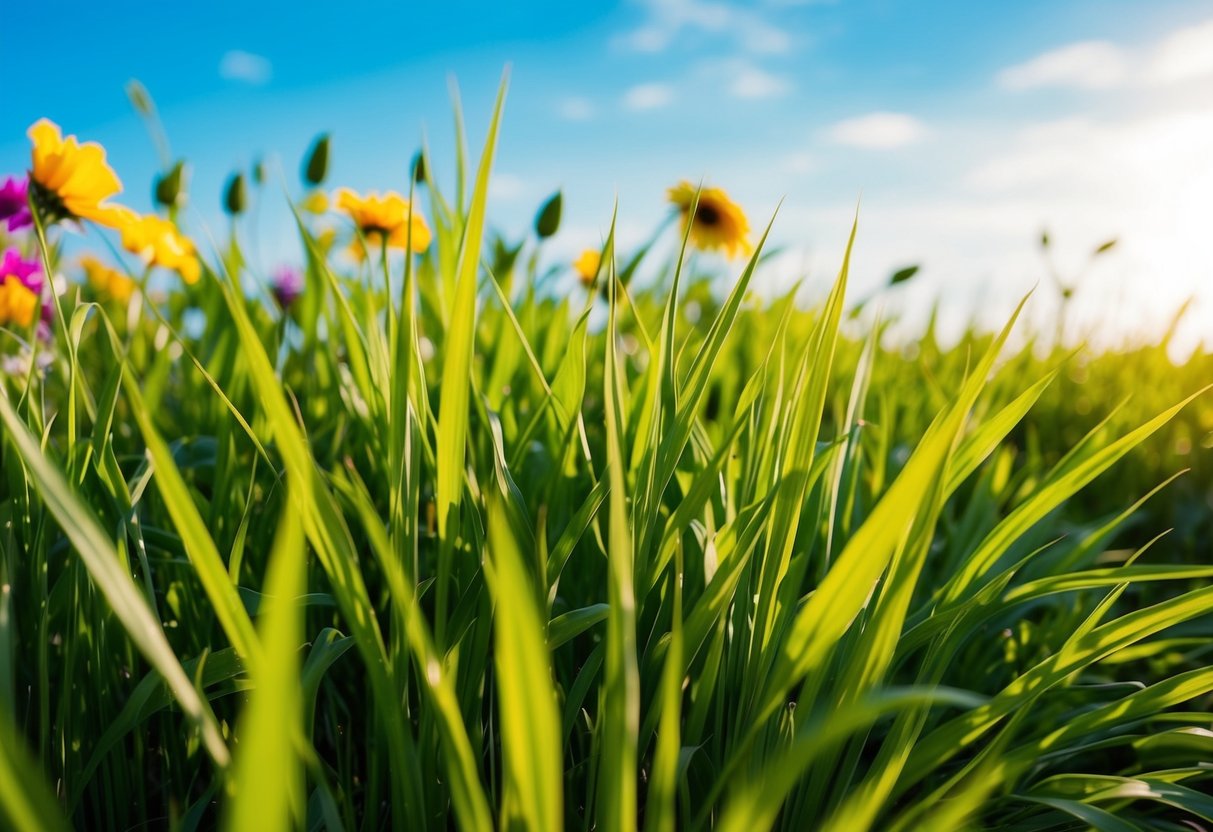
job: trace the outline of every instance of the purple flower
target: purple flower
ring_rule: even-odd
[[[297,268],[290,266],[281,266],[273,272],[271,290],[275,299],[284,310],[289,308],[302,293],[304,288],[304,280],[302,272]]]
[[[32,217],[29,210],[27,191],[27,181],[9,176],[0,187],[0,221],[7,221],[9,231],[14,231],[32,224]]]
[[[25,260],[16,249],[8,249],[0,262],[0,280],[9,276],[16,277],[28,288],[37,294],[41,293],[43,282],[41,267],[36,260]]]

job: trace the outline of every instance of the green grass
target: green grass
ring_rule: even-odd
[[[199,283],[134,316],[83,288],[64,296],[48,374],[4,375],[0,550],[0,820],[17,829],[85,828],[528,829],[830,829],[1182,830],[1213,821],[1213,573],[1208,546],[1213,517],[1212,355],[1170,363],[1164,341],[1105,352],[1063,349],[1013,316],[998,335],[971,329],[945,346],[932,327],[906,347],[851,315],[847,261],[864,236],[839,224],[837,278],[811,277],[821,304],[807,309],[750,293],[762,245],[722,299],[708,289],[714,273],[669,230],[637,251],[617,251],[613,233],[592,290],[552,293],[541,238],[494,240],[485,214],[501,101],[474,176],[466,176],[461,139],[454,196],[430,180],[414,187],[436,237],[424,256],[377,256],[351,269],[309,215],[297,213],[307,290],[287,315],[248,286],[240,220]],[[631,281],[641,263],[656,279]]]

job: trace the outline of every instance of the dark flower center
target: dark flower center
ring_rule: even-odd
[[[695,218],[696,223],[708,226],[714,226],[718,224],[721,218],[719,210],[715,206],[711,205],[700,204],[697,208]]]
[[[28,191],[30,196],[44,223],[49,226],[61,220],[72,219],[72,213],[68,211],[59,195],[34,180],[31,175],[29,180]]]

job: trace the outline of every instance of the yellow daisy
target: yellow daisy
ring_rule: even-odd
[[[329,210],[329,199],[323,190],[315,190],[308,193],[301,202],[300,205],[304,210],[314,214],[323,214]]]
[[[132,295],[136,286],[135,282],[123,273],[106,265],[99,259],[91,255],[84,255],[80,260],[80,264],[90,284],[98,291],[122,303],[126,303]]]
[[[593,284],[600,268],[601,252],[597,249],[589,248],[584,250],[572,264],[583,285],[589,286]]]
[[[411,224],[412,250],[419,253],[427,249],[431,240],[431,232],[422,216],[412,211],[408,200],[397,193],[389,191],[380,196],[376,191],[362,196],[347,188],[341,188],[335,194],[337,208],[348,214],[357,226],[368,243],[384,243],[390,247],[403,249],[407,246]]]
[[[15,323],[21,326],[29,326],[33,321],[39,307],[39,296],[18,277],[14,275],[5,275],[0,286],[0,325]]]
[[[59,127],[46,119],[41,119],[28,129],[28,135],[33,145],[30,178],[34,197],[48,223],[63,219],[84,219],[115,228],[123,221],[125,208],[106,204],[106,200],[122,191],[121,182],[107,163],[104,149],[94,141],[80,144],[74,135],[63,138]]]
[[[181,234],[172,222],[153,214],[140,216],[131,212],[120,227],[122,243],[127,250],[139,256],[148,264],[176,270],[188,285],[195,283],[200,277],[201,269],[194,244],[189,238]]]
[[[684,232],[687,221],[691,222],[689,242],[697,248],[708,251],[723,250],[729,258],[752,252],[752,246],[749,241],[749,222],[742,209],[721,188],[704,188],[699,191],[699,199],[693,219],[689,218],[690,208],[695,197],[696,187],[685,180],[668,190],[667,198],[682,214]]]

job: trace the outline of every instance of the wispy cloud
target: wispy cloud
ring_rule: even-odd
[[[530,189],[526,180],[517,175],[506,172],[495,173],[490,181],[489,192],[493,199],[507,202],[518,200],[526,196]]]
[[[1157,42],[1140,46],[1128,46],[1105,41],[1079,41],[1048,51],[999,72],[996,80],[1001,87],[1014,92],[1048,88],[1089,91],[1161,86],[1186,82],[1213,76],[1213,19],[1176,30]]]
[[[717,0],[638,0],[646,16],[640,26],[622,36],[618,42],[625,47],[637,51],[654,53],[664,51],[685,34],[704,34],[729,40],[745,51],[758,54],[782,53],[790,50],[792,39],[785,30],[768,22],[759,12],[742,4]]]
[[[1177,83],[1207,77],[1213,75],[1213,19],[1202,23],[1177,30],[1158,44],[1147,60],[1144,75],[1147,81],[1157,84]]]
[[[561,119],[572,121],[584,121],[592,119],[595,114],[595,107],[589,99],[579,96],[571,96],[559,100],[557,107],[557,113]]]
[[[669,84],[653,82],[640,84],[632,87],[626,91],[623,97],[623,106],[627,109],[634,111],[643,111],[661,108],[669,105],[674,100],[674,90]]]
[[[1092,90],[1112,88],[1122,83],[1128,74],[1130,62],[1121,47],[1107,41],[1085,41],[1068,45],[1039,55],[1025,62],[1003,69],[997,77],[999,85],[1006,89],[1017,91],[1051,87]]]
[[[924,138],[929,132],[925,124],[910,114],[888,112],[875,112],[835,123],[826,130],[826,137],[835,144],[870,150],[892,150],[912,144]]]
[[[267,84],[272,77],[272,63],[263,56],[240,50],[230,50],[223,55],[219,64],[219,75],[226,80],[256,85]]]
[[[743,61],[730,65],[728,72],[731,78],[728,85],[728,90],[734,97],[746,99],[759,99],[780,97],[791,91],[792,83],[786,78]]]

